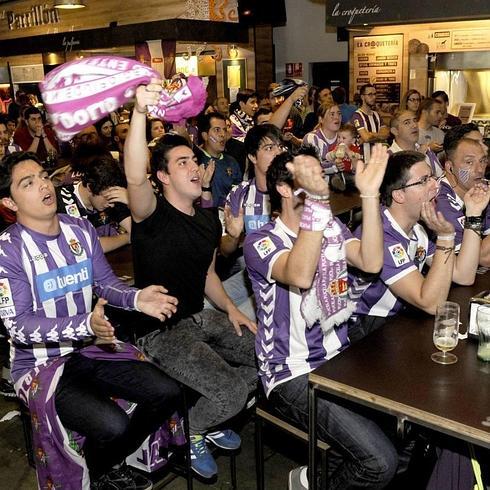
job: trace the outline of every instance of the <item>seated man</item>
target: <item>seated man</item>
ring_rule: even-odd
[[[444,132],[439,127],[442,120],[442,106],[439,101],[429,98],[422,101],[417,112],[419,131],[419,145],[427,145],[433,152],[437,154],[441,152],[444,138]]]
[[[437,209],[443,213],[452,224],[456,232],[455,243],[456,250],[459,251],[465,233],[473,233],[482,238],[479,254],[480,258],[480,264],[486,267],[490,267],[490,210],[488,206],[483,209],[477,209],[475,214],[465,206],[465,196],[472,189],[483,186],[487,188],[488,184],[484,177],[488,159],[480,142],[464,137],[454,141],[445,149],[447,158],[445,163],[446,175],[441,184],[441,188],[437,200]]]
[[[355,276],[351,291],[357,302],[355,313],[350,322],[349,334],[352,340],[357,340],[383,323],[387,317],[394,315],[407,305],[411,305],[430,314],[435,314],[437,306],[446,300],[452,281],[462,285],[473,284],[478,263],[480,244],[480,237],[470,229],[465,231],[459,255],[455,256],[455,226],[436,210],[434,201],[438,193],[440,180],[432,174],[423,154],[411,151],[401,151],[390,156],[386,173],[381,188],[381,197],[385,207],[382,213],[384,236],[384,264],[380,274],[368,277],[359,272]],[[467,214],[471,216],[479,216],[488,203],[489,196],[488,187],[480,186],[466,193],[464,200]],[[429,239],[426,231],[419,222],[421,218],[434,234],[433,240]],[[422,271],[426,262],[431,265],[429,272],[424,276]],[[355,233],[359,237],[364,228],[359,228]]]
[[[259,374],[265,391],[271,403],[282,415],[308,431],[308,373],[336,355],[349,345],[346,322],[352,310],[347,294],[347,263],[376,274],[382,266],[382,229],[379,209],[378,192],[388,157],[385,147],[375,145],[369,165],[358,162],[356,183],[363,197],[363,221],[366,225],[361,240],[354,239],[345,226],[333,216],[330,208],[328,183],[323,179],[320,162],[316,157],[301,154],[293,158],[290,154],[281,154],[274,159],[267,172],[267,182],[272,210],[280,213],[276,219],[248,235],[244,245],[244,255],[257,301],[258,331],[256,339],[256,352],[259,364]],[[329,479],[330,488],[383,488],[394,476],[398,461],[394,446],[378,426],[361,414],[323,398],[318,400],[318,434],[321,439],[333,445],[342,457],[342,462]],[[289,490],[308,489],[305,470],[290,472]]]
[[[71,216],[87,218],[93,224],[100,238],[101,245],[104,253],[111,251],[130,243],[131,222],[125,178],[116,161],[109,155],[102,155],[93,159],[85,168],[81,176],[81,181],[73,185],[67,185],[56,188],[57,206],[57,211]]]
[[[87,220],[57,214],[54,186],[34,153],[20,152],[6,157],[0,169],[0,197],[3,205],[17,213],[17,222],[2,233],[0,260],[2,299],[0,314],[11,337],[11,371],[17,394],[29,407],[33,422],[33,435],[39,488],[83,488],[106,489],[151,488],[151,481],[139,478],[121,463],[130,454],[176,410],[179,400],[179,390],[176,383],[150,363],[141,362],[142,354],[129,344],[115,343],[116,330],[104,315],[104,304],[109,304],[129,310],[137,309],[162,321],[176,312],[177,299],[167,295],[163,286],[151,286],[139,291],[124,284],[115,277],[104,256],[94,229]],[[113,401],[112,396],[137,403],[131,418]],[[100,299],[92,310],[93,289]]]
[[[201,180],[195,156],[187,140],[177,135],[164,135],[153,149],[151,160],[152,177],[163,187],[163,196],[156,196],[146,174],[148,159],[145,134],[146,106],[155,104],[162,89],[161,85],[151,84],[137,89],[135,108],[125,146],[125,165],[131,214],[133,218],[132,237],[135,281],[137,285],[156,283],[164,284],[170,293],[179,299],[179,312],[162,326],[155,321],[147,327],[150,333],[138,341],[144,352],[163,370],[201,395],[189,414],[192,469],[208,479],[217,473],[217,466],[205,443],[205,439],[221,447],[235,450],[240,444],[240,437],[231,430],[208,432],[214,427],[227,421],[244,407],[249,390],[257,385],[253,349],[256,325],[239,311],[224,290],[215,270],[216,252],[222,232],[218,217],[208,210],[195,206],[194,202],[201,194]],[[204,294],[222,311],[203,310]],[[240,325],[247,328],[242,332]]]

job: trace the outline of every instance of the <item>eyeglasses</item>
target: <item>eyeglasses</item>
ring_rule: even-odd
[[[413,102],[420,102],[421,100],[421,98],[417,97],[413,98],[408,98],[408,101]]]
[[[260,147],[259,146],[259,150],[263,150],[266,152],[271,152],[277,149],[278,150],[282,152],[287,150],[287,148],[285,145],[276,143],[272,143],[274,144],[267,144]]]
[[[438,177],[432,174],[431,175],[427,175],[423,177],[418,181],[414,183],[404,185],[392,190],[400,190],[415,186],[421,185],[424,186],[433,178],[438,185],[446,175],[444,172],[442,175]]]

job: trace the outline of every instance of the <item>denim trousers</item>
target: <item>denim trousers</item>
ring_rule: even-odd
[[[138,340],[138,346],[145,354],[150,359],[167,374],[201,395],[189,413],[190,434],[202,434],[211,428],[228,420],[243,409],[248,395],[257,385],[257,373],[254,354],[254,335],[246,328],[242,326],[242,337],[237,335],[226,314],[217,310],[205,309],[200,312],[182,320],[170,328],[153,332]]]
[[[56,390],[55,399],[56,411],[64,427],[86,437],[84,451],[91,478],[96,478],[124,460],[126,456],[134,452],[148,436],[162,425],[175,411],[180,409],[181,400],[180,391],[177,383],[156,367],[147,362],[129,361],[110,361],[90,359],[80,354],[74,353],[66,362]],[[130,417],[110,397],[120,398],[138,404]]]
[[[317,398],[317,433],[319,438],[332,446],[341,456],[339,465],[335,469],[329,479],[329,489],[345,490],[359,488],[380,489],[385,487],[394,477],[398,463],[398,456],[395,447],[378,425],[369,419],[357,412],[331,402],[323,398]],[[308,373],[281,384],[273,389],[269,397],[270,402],[280,414],[300,427],[307,432],[309,415],[308,410]]]

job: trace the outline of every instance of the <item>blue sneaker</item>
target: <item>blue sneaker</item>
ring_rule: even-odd
[[[190,435],[191,466],[194,471],[204,478],[208,479],[216,475],[218,471],[217,465],[206,444],[204,437],[201,435]]]
[[[231,430],[227,429],[228,430],[210,432],[206,434],[206,441],[213,443],[217,447],[228,450],[235,450],[239,448],[241,444],[240,436]]]

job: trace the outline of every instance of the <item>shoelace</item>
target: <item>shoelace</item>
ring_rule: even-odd
[[[196,454],[197,455],[203,455],[207,453],[207,447],[203,436],[190,436],[191,442],[191,452]]]

